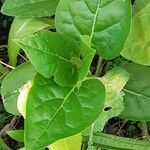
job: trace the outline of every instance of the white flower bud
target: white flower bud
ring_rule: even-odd
[[[21,87],[19,91],[20,93],[18,97],[17,104],[18,112],[19,110],[20,114],[24,117],[25,120],[26,114],[26,105],[28,94],[32,86],[32,81],[29,81]]]

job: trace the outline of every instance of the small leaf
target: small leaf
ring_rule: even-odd
[[[43,75],[44,77],[49,78],[53,75],[55,77],[54,80],[59,84],[63,86],[66,85],[72,85],[76,83],[78,81],[80,81],[87,76],[90,65],[93,57],[96,51],[92,49],[84,43],[82,41],[78,42],[60,33],[56,33],[44,31],[41,32],[38,32],[38,33],[31,37],[16,40],[16,41],[19,45],[26,53],[29,59],[39,73]]]
[[[124,105],[123,100],[124,92],[123,94],[122,90],[129,78],[129,73],[124,69],[120,67],[117,67],[108,72],[104,77],[100,78],[100,79],[105,86],[106,90],[105,108],[104,109],[102,113],[100,114],[99,118],[95,121],[94,126],[94,132],[101,131],[103,130],[104,126],[106,123],[110,118],[118,116],[124,109]]]
[[[2,7],[1,12],[7,15],[13,16],[26,17],[35,17],[50,16],[54,15],[58,4],[59,2],[59,0],[33,0],[35,1],[31,0],[6,0]]]
[[[47,146],[60,139],[79,133],[89,126],[99,115],[102,111],[104,106],[105,93],[105,89],[101,81],[96,78],[88,78],[82,82],[80,82],[80,88],[79,83],[73,86],[65,87],[60,86],[54,82],[53,78],[49,79],[45,78],[41,75],[37,74],[33,82],[33,85],[29,93],[28,98],[26,109],[27,110],[25,124],[25,145],[28,150],[35,150],[43,148]]]
[[[52,28],[54,25],[53,21],[49,19],[43,18],[42,19],[38,18],[26,18],[16,17],[13,22],[11,26],[10,33],[9,32],[8,47],[9,61],[10,65],[14,66],[16,65],[17,57],[17,56],[19,52],[20,47],[12,40],[16,38],[21,38],[33,35],[35,33],[43,29],[50,28]]]
[[[150,109],[149,105],[150,101],[150,68],[148,67],[132,63],[125,66],[126,70],[130,73],[130,78],[123,90],[125,94],[124,101],[125,110],[121,113],[121,117],[129,120],[144,121],[149,121],[150,119]]]
[[[96,49],[98,54],[102,56],[102,58],[109,59],[115,58],[115,57],[119,55],[123,47],[127,37],[130,28],[131,16],[131,9],[130,0],[75,0],[62,0],[59,4],[57,9],[56,16],[56,28],[58,32],[62,32],[75,39],[79,39],[81,34],[82,35],[89,35],[91,38],[91,43],[93,48]]]
[[[32,80],[36,73],[35,69],[34,68],[31,64],[27,62],[15,68],[14,70],[7,74],[7,75],[4,79],[1,86],[1,93],[5,109],[6,109],[6,111],[12,114],[16,115],[20,115],[17,108],[17,99],[19,94],[19,90],[28,80]]]
[[[24,130],[10,130],[12,131],[7,131],[7,134],[13,139],[19,142],[23,143],[24,141]]]
[[[150,30],[149,26],[150,22],[150,4],[147,5],[147,6],[143,8],[140,12],[136,14],[132,20],[132,24],[131,26],[130,33],[127,40],[123,50],[121,53],[122,56],[136,63],[150,66]]]

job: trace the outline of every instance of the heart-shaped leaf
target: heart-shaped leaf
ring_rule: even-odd
[[[93,48],[97,50],[97,53],[106,59],[110,59],[114,58],[119,55],[123,47],[127,37],[130,27],[131,15],[131,11],[130,0],[75,0],[62,0],[59,4],[57,9],[56,16],[56,28],[58,32],[62,32],[73,38],[78,39],[79,39],[80,35],[89,35],[91,38],[91,44]]]
[[[36,71],[31,63],[27,62],[15,68],[14,70],[7,74],[7,75],[4,79],[1,86],[1,93],[5,109],[7,111],[12,114],[16,115],[20,115],[17,108],[17,99],[19,94],[19,90],[28,80],[32,80],[36,73]]]
[[[126,70],[130,73],[130,78],[123,90],[125,94],[124,101],[125,110],[121,113],[121,117],[131,120],[144,121],[150,120],[150,109],[149,105],[150,101],[150,68],[148,67],[136,64],[132,63],[134,64],[129,64],[125,66]]]
[[[66,85],[72,85],[76,83],[78,81],[80,81],[87,76],[90,65],[93,57],[96,51],[92,49],[87,45],[81,41],[79,42],[76,41],[63,34],[44,31],[40,32],[38,32],[38,33],[31,37],[16,40],[19,45],[26,53],[29,59],[39,73],[43,75],[44,77],[49,78],[53,75],[55,77],[54,80],[59,84],[63,86]]]
[[[3,13],[7,15],[13,16],[26,17],[35,17],[50,16],[54,15],[58,4],[59,2],[59,0],[28,0],[6,0],[3,5],[1,11]]]
[[[80,82],[73,86],[65,87],[60,86],[54,82],[53,78],[48,79],[43,77],[39,74],[37,74],[33,82],[33,85],[29,93],[27,103],[26,109],[27,113],[26,112],[25,129],[25,141],[26,149],[31,150],[37,150],[43,148],[60,139],[79,133],[92,124],[92,123],[99,115],[102,111],[104,106],[105,94],[105,89],[103,85],[99,79],[95,78],[88,78],[81,82]]]
[[[132,20],[132,24],[131,26],[130,33],[127,40],[124,48],[122,52],[121,53],[122,56],[136,63],[150,66],[150,30],[149,26],[150,22],[150,4],[149,4],[140,11],[140,12],[136,14]]]

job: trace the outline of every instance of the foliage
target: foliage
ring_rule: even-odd
[[[27,18],[15,17],[11,26],[10,33],[9,32],[8,46],[9,62],[12,66],[16,66],[17,56],[19,52],[20,47],[14,42],[13,43],[13,39],[17,38],[21,38],[26,37],[32,35],[37,32],[43,29],[50,28],[52,28],[54,25],[53,21],[49,20],[51,19],[43,18]]]
[[[150,89],[149,80],[150,71],[148,66],[150,65],[149,40],[149,23],[150,5],[149,1],[139,0],[131,7],[131,0],[44,0],[6,0],[1,9],[2,13],[15,17],[10,30],[8,44],[9,61],[10,65],[15,66],[17,61],[17,57],[21,48],[29,61],[21,64],[7,74],[5,78],[2,80],[1,91],[4,106],[6,111],[14,115],[23,115],[24,119],[24,129],[7,131],[7,134],[16,141],[23,142],[26,150],[38,150],[46,148],[57,150],[61,148],[61,150],[80,150],[82,142],[81,135],[86,129],[86,138],[83,133],[83,142],[88,142],[88,150],[93,150],[97,148],[112,149],[145,149],[146,145],[150,150],[150,144],[146,141],[140,141],[134,142],[134,139],[128,139],[102,133],[105,125],[110,118],[118,116],[126,119],[140,121],[150,121],[149,110]],[[120,66],[113,68],[105,73],[106,68],[103,69],[103,61],[108,62],[120,55],[134,62],[126,63],[119,59]],[[99,57],[97,68],[96,72],[90,72],[91,65],[94,60],[95,55]],[[23,90],[26,84],[31,80],[32,86],[27,90]],[[4,67],[0,66],[0,73],[3,74],[7,73]],[[0,146],[7,147],[1,139]],[[21,101],[19,101],[22,89],[25,95],[21,95]]]

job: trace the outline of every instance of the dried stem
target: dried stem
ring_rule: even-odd
[[[16,68],[5,63],[0,60],[0,63],[4,65],[9,68],[14,69]]]

